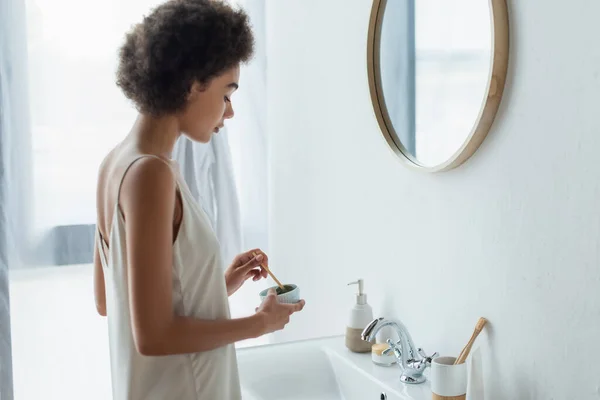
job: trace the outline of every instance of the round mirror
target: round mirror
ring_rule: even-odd
[[[397,154],[412,166],[431,171],[444,171],[460,165],[475,152],[485,137],[494,119],[503,91],[508,61],[508,20],[505,0],[375,0],[370,21],[368,49],[368,67],[371,96],[379,124],[388,143]]]

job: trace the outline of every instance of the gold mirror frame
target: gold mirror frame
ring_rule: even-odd
[[[433,172],[447,171],[461,165],[475,153],[487,135],[493,123],[502,98],[507,74],[509,51],[509,24],[506,0],[489,0],[492,32],[492,45],[490,69],[486,91],[478,116],[470,133],[459,149],[444,163],[434,166],[423,166],[411,155],[399,141],[390,119],[383,96],[379,63],[379,53],[381,37],[381,27],[386,4],[388,0],[374,0],[370,18],[368,34],[367,59],[368,76],[371,98],[378,123],[385,139],[396,155],[411,167],[422,171]]]

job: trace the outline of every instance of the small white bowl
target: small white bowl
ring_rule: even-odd
[[[291,284],[284,284],[284,286],[290,286],[294,288],[294,289],[290,291],[283,294],[277,295],[277,299],[279,303],[283,303],[290,304],[298,303],[300,300],[300,291],[297,285]],[[276,290],[279,286],[274,286],[264,290],[259,293],[260,299],[261,297],[261,302],[265,300],[270,289],[274,289]]]

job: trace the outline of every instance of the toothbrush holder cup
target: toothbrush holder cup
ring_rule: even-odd
[[[468,379],[466,362],[458,365],[453,365],[457,357],[437,357],[431,362],[430,380],[432,395],[432,400],[465,400],[466,398]]]

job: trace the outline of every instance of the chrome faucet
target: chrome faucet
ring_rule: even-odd
[[[403,383],[414,384],[423,383],[426,379],[423,373],[426,368],[431,365],[431,361],[439,354],[437,352],[430,356],[426,355],[421,348],[416,349],[410,335],[406,328],[400,321],[381,318],[377,318],[372,321],[363,331],[361,335],[362,340],[369,342],[373,340],[380,329],[386,326],[392,326],[399,336],[399,340],[395,342],[389,338],[386,341],[391,348],[385,350],[385,355],[392,351],[403,369],[400,379]]]

